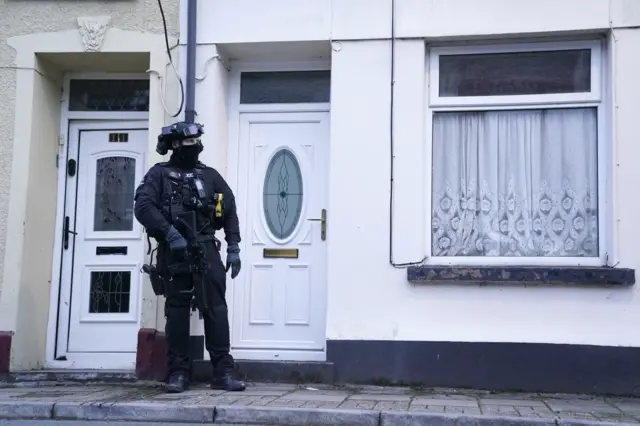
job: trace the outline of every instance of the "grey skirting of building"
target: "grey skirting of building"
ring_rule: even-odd
[[[634,398],[548,394],[502,393],[450,389],[428,390],[376,386],[354,387],[310,386],[275,384],[251,384],[246,392],[236,393],[213,391],[204,386],[197,386],[185,393],[176,395],[166,394],[158,384],[94,384],[65,386],[40,383],[27,386],[15,386],[5,383],[0,389],[0,426],[77,424],[113,422],[159,425],[174,424],[258,425],[403,426],[434,425],[438,426],[529,425],[570,426],[640,424],[640,399]]]

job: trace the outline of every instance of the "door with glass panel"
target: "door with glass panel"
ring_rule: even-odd
[[[232,351],[238,359],[321,361],[326,359],[327,240],[331,238],[328,224],[332,215],[328,212],[330,76],[328,69],[307,71],[293,71],[241,72],[239,76],[239,103],[242,111],[238,117],[237,159],[231,161],[232,167],[237,160],[237,199],[243,235],[243,271],[230,287],[232,296]]]
[[[327,225],[329,112],[290,112],[286,113],[245,113],[240,116],[240,157],[239,204],[246,209],[243,224],[245,229],[244,256],[246,266],[233,284],[234,294],[233,346],[236,356],[245,359],[322,360],[325,345],[326,255]]]
[[[137,334],[140,324],[141,292],[141,265],[144,253],[143,227],[134,218],[134,193],[146,170],[147,134],[146,123],[70,124],[66,179],[65,211],[63,218],[60,316],[58,327],[58,354],[66,354],[63,359],[73,361],[79,357],[100,353],[109,355],[111,360],[133,360],[137,343]]]

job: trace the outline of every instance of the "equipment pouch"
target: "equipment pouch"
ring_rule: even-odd
[[[160,255],[158,255],[158,264],[153,266],[153,254],[159,249],[153,249],[150,254],[150,260],[149,264],[143,264],[141,272],[148,274],[150,281],[154,294],[158,296],[165,295],[166,293],[165,281],[161,273],[162,268],[160,264],[161,262]]]
[[[149,265],[145,264],[142,268],[142,272],[149,274],[150,281],[154,294],[158,296],[161,296],[165,294],[165,285],[164,280],[158,271],[155,265]]]

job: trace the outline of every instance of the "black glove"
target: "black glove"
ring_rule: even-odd
[[[181,234],[171,225],[167,232],[166,236],[166,240],[168,243],[170,248],[173,253],[184,253],[187,247],[187,242]]]
[[[235,279],[239,273],[241,269],[240,250],[237,245],[232,245],[227,248],[226,271],[227,273],[231,267],[231,278]]]

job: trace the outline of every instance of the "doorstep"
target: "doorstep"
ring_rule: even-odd
[[[12,372],[0,376],[0,380],[10,385],[15,385],[36,386],[40,383],[80,383],[89,384],[93,383],[100,384],[112,384],[133,383],[139,381],[134,371],[122,370],[82,370],[60,369],[48,369],[46,370],[32,370]]]
[[[250,384],[246,392],[234,393],[212,391],[201,384],[182,394],[166,394],[159,384],[130,384],[114,385],[48,385],[15,387],[5,384],[0,390],[0,421],[4,419],[161,422],[166,423],[201,423],[259,425],[353,425],[358,426],[445,425],[464,424],[480,426],[485,425],[572,425],[605,425],[640,424],[640,398],[615,398],[552,394],[498,393],[447,389],[429,390],[418,390],[407,388],[364,386],[347,386],[337,387],[322,385]]]

